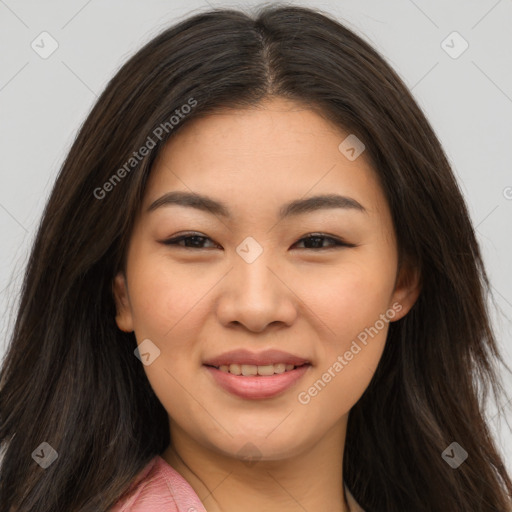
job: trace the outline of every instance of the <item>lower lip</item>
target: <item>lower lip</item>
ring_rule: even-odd
[[[205,366],[215,380],[222,388],[236,396],[247,399],[264,399],[273,397],[289,389],[307,372],[310,365],[306,364],[292,370],[270,376],[240,376],[225,372],[210,366]]]

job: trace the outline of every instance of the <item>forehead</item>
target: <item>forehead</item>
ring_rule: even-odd
[[[369,211],[381,211],[384,206],[384,198],[374,171],[363,153],[354,160],[348,159],[339,147],[349,134],[331,123],[305,105],[282,99],[266,100],[255,108],[239,109],[227,109],[188,121],[165,145],[155,162],[147,185],[144,204],[145,209],[162,194],[175,189],[217,197],[240,207],[268,205],[274,209],[293,199],[314,195],[336,193],[351,197],[365,205]]]

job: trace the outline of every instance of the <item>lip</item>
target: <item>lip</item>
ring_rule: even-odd
[[[202,363],[205,365],[218,367],[222,365],[237,364],[241,364],[261,366],[280,363],[291,364],[295,366],[300,366],[310,362],[301,357],[279,350],[271,349],[256,353],[243,349],[238,350],[233,350],[207,360]]]
[[[312,366],[309,364],[304,364],[292,370],[280,374],[276,374],[269,376],[240,376],[219,370],[213,366],[204,365],[217,384],[225,390],[236,396],[246,399],[267,399],[279,395],[292,387],[308,370]],[[247,364],[255,364],[253,363],[244,363]]]

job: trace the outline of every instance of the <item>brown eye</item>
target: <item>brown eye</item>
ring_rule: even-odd
[[[354,244],[350,244],[337,239],[336,238],[318,233],[319,234],[314,233],[300,239],[297,243],[301,243],[303,240],[306,244],[305,249],[328,249],[342,246],[349,247],[354,247]],[[330,245],[326,247],[323,245],[324,241],[330,242]]]
[[[204,242],[211,239],[205,236],[198,234],[185,234],[161,242],[167,245],[174,245],[182,247],[189,249],[204,249],[208,247],[203,247]],[[180,243],[183,241],[184,245]]]

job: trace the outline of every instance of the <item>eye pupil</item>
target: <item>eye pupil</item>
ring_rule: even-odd
[[[321,248],[323,240],[325,240],[325,237],[319,236],[310,236],[312,237],[305,238],[305,243],[309,243],[307,242],[313,243],[313,247],[307,247],[310,248],[317,248],[319,245]]]
[[[192,247],[201,247],[201,245],[207,237],[205,237],[198,235],[194,235],[186,237],[182,240],[184,241],[186,246],[190,245],[187,245],[187,241],[190,241]]]

